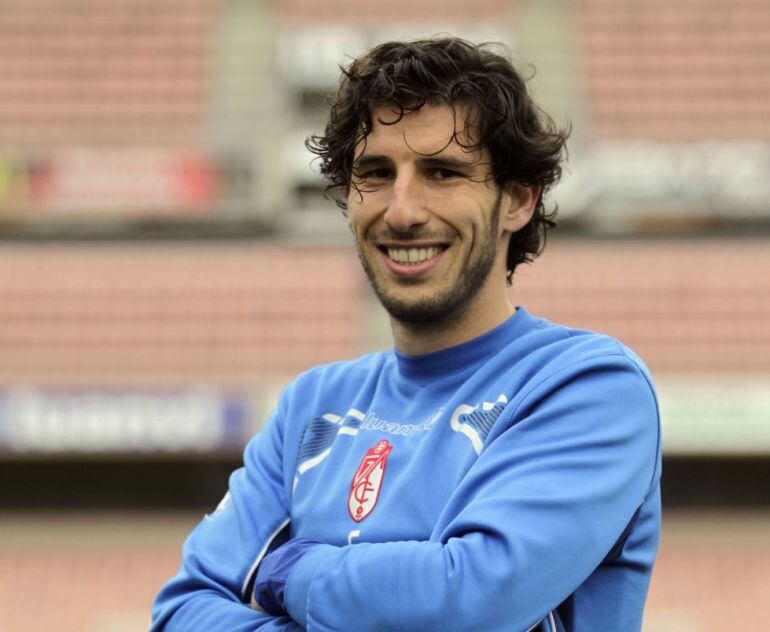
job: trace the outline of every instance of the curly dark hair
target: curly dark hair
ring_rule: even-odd
[[[507,280],[510,285],[517,264],[531,261],[544,249],[547,231],[555,226],[556,207],[547,213],[542,197],[560,178],[569,130],[561,130],[535,103],[528,92],[526,83],[506,56],[494,51],[503,48],[498,44],[475,44],[452,36],[423,40],[383,43],[341,69],[341,82],[323,135],[314,135],[306,140],[306,147],[320,158],[320,169],[327,182],[325,194],[334,199],[341,209],[348,209],[342,191],[351,186],[356,147],[372,131],[372,109],[378,105],[391,105],[400,115],[386,124],[396,124],[406,113],[418,110],[425,105],[468,105],[470,112],[464,124],[474,124],[473,143],[463,145],[469,149],[489,149],[492,159],[492,177],[499,188],[515,182],[525,186],[538,185],[541,191],[532,217],[526,226],[511,236],[507,256]]]

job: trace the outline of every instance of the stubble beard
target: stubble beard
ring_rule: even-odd
[[[401,298],[389,293],[379,283],[373,270],[362,253],[360,245],[358,249],[359,259],[378,299],[390,316],[403,325],[413,330],[420,330],[453,323],[460,319],[467,311],[473,299],[487,280],[493,268],[497,251],[497,228],[500,212],[501,196],[498,197],[491,212],[487,233],[477,247],[475,259],[468,262],[459,275],[455,284],[442,289],[436,294],[427,298],[410,300]]]

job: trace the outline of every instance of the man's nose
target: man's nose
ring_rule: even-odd
[[[402,173],[396,177],[391,188],[386,210],[384,216],[384,221],[393,231],[403,233],[427,223],[429,219],[429,213],[426,208],[424,192],[417,177],[411,174]]]

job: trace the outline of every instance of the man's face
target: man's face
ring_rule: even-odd
[[[388,312],[399,322],[414,324],[447,321],[460,316],[470,309],[483,309],[491,274],[500,277],[498,285],[505,291],[505,250],[499,218],[503,195],[491,178],[491,158],[488,151],[471,151],[461,146],[455,138],[465,145],[471,141],[463,127],[467,111],[460,107],[424,105],[419,111],[406,114],[397,124],[385,125],[378,121],[394,121],[398,114],[385,105],[372,111],[373,130],[357,149],[348,203],[350,226],[355,236],[361,261],[378,297]]]

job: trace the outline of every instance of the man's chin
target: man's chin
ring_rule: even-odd
[[[475,284],[464,283],[462,279],[455,279],[453,283],[447,279],[412,277],[391,278],[386,271],[379,270],[375,273],[374,268],[359,252],[359,257],[376,295],[383,307],[393,319],[406,326],[417,328],[447,324],[457,319],[465,312],[472,297],[478,289]]]
[[[378,297],[384,308],[392,318],[405,325],[418,327],[422,326],[442,324],[453,320],[461,315],[463,305],[452,300],[452,297],[400,297],[376,291]]]

